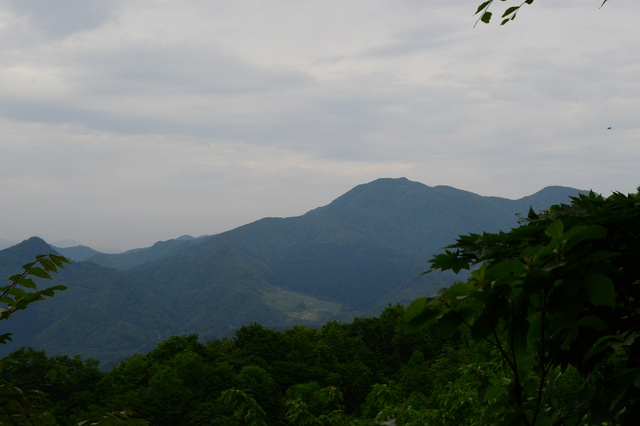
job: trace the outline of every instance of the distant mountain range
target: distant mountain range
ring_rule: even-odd
[[[375,315],[388,304],[405,303],[452,283],[455,277],[445,274],[420,276],[427,267],[426,261],[462,233],[506,230],[517,225],[517,213],[526,214],[530,208],[538,211],[563,202],[583,191],[564,187],[548,187],[530,196],[517,200],[483,196],[446,186],[431,187],[404,179],[385,178],[358,186],[327,205],[297,217],[263,219],[217,235],[195,238],[186,236],[118,254],[104,254],[83,246],[56,248],[36,237],[0,251],[0,274],[8,276],[21,271],[21,265],[32,260],[35,255],[55,251],[76,261],[54,277],[54,283],[67,285],[69,289],[45,301],[36,303],[3,324],[3,332],[13,332],[14,342],[0,349],[1,356],[25,345],[46,350],[48,354],[78,354],[99,359],[107,367],[136,351],[145,352],[170,335],[197,333],[203,338],[217,338],[228,335],[241,325],[256,321],[266,326],[286,328],[297,324],[315,326],[330,320],[351,320],[354,316]]]

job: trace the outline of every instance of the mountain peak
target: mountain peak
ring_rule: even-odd
[[[575,197],[581,194],[587,194],[588,191],[562,186],[548,186],[531,195],[524,197],[516,201],[523,202],[533,199],[537,199],[539,204],[547,208],[553,204],[557,204],[557,200],[560,198],[564,198],[566,204],[570,201],[569,197]]]
[[[38,254],[41,254],[53,252],[51,246],[45,241],[39,237],[33,236],[5,250],[26,251],[30,251],[34,250],[42,252]]]
[[[392,204],[409,195],[425,191],[430,188],[424,184],[412,181],[404,177],[399,178],[381,178],[365,184],[358,185],[332,202],[326,207],[331,210],[339,210],[356,208],[357,209],[361,207],[372,210]]]
[[[36,255],[47,254],[60,254],[42,239],[38,237],[32,237],[18,244],[0,251],[0,264],[4,264],[11,265],[12,268],[34,260]]]

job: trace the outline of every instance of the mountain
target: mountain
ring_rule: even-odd
[[[426,261],[462,233],[505,230],[517,225],[517,213],[526,214],[530,207],[538,211],[577,195],[580,191],[571,188],[550,187],[518,200],[482,196],[446,186],[431,187],[403,179],[381,179],[358,186],[330,203],[297,217],[263,219],[217,235],[195,238],[187,236],[115,255],[96,254],[83,262],[75,262],[55,277],[55,282],[70,287],[51,300],[36,303],[7,322],[17,343],[1,349],[6,353],[22,345],[31,345],[52,354],[78,354],[98,358],[107,366],[136,351],[144,352],[163,339],[176,334],[197,333],[203,338],[216,338],[229,334],[239,326],[255,321],[271,327],[289,327],[296,324],[318,325],[330,319],[349,320],[356,316],[376,314],[389,303],[405,303],[452,283],[455,277],[447,274],[420,276],[427,267]],[[12,248],[0,251],[0,271],[7,276],[17,272],[20,265],[49,250],[45,241],[30,239]],[[4,256],[21,261],[3,263]]]
[[[28,262],[32,262],[34,259],[36,254],[49,254],[47,253],[60,254],[54,250],[43,240],[36,237],[32,237],[19,244],[15,244],[8,248],[0,250],[0,274],[7,276],[17,274],[23,272],[22,265]]]
[[[89,247],[82,245],[78,245],[64,248],[51,245],[52,249],[71,260],[78,261],[82,261],[94,256],[101,254],[102,253]]]

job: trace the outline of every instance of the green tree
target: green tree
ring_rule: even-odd
[[[293,425],[342,425],[346,424],[346,417],[343,408],[341,404],[344,400],[342,393],[337,387],[331,386],[321,389],[316,382],[295,385],[286,393],[290,396],[296,395],[296,397],[287,401],[288,410],[285,415],[288,422]]]
[[[64,356],[47,357],[44,351],[37,351],[30,348],[21,348],[0,360],[0,382],[18,389],[31,390],[31,395],[35,392],[41,393],[40,400],[46,402],[47,409],[58,419],[70,423],[98,399],[96,388],[103,375],[98,369],[98,361],[91,359],[82,361],[79,356],[72,357]]]
[[[491,345],[502,362],[505,374],[501,383],[493,383],[484,390],[488,407],[485,414],[504,424],[578,424],[593,422],[625,423],[639,418],[640,404],[640,236],[640,195],[615,193],[607,198],[591,193],[573,198],[571,205],[556,205],[538,215],[532,211],[519,227],[505,233],[461,236],[445,253],[435,256],[431,261],[433,269],[460,271],[475,268],[466,282],[457,283],[433,297],[415,300],[406,311],[409,325],[414,328],[433,323],[441,336],[452,336],[462,324],[469,328],[475,338]],[[579,392],[554,399],[553,384],[569,367],[575,368],[583,382]]]
[[[57,424],[53,416],[47,409],[47,403],[45,395],[39,391],[23,391],[22,389],[12,386],[0,384],[0,425],[8,424],[13,425],[20,425],[45,426],[49,425],[53,426]]]
[[[176,370],[167,365],[160,365],[150,379],[147,390],[148,417],[154,424],[165,425],[176,425],[181,424],[180,420],[186,415],[189,402],[192,396],[191,390],[186,386]]]
[[[257,404],[265,410],[270,418],[275,418],[278,414],[281,396],[276,382],[271,375],[266,370],[261,367],[253,365],[249,365],[243,367],[235,377],[233,381],[236,387],[247,392],[254,397]]]
[[[230,408],[233,412],[233,418],[239,425],[267,426],[267,416],[265,412],[252,396],[251,394],[245,391],[234,388],[223,391],[220,398],[220,399],[223,404]]]

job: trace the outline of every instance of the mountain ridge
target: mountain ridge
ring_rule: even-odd
[[[228,334],[241,325],[256,321],[266,326],[282,328],[297,325],[317,326],[328,320],[350,320],[355,316],[374,315],[390,303],[405,303],[418,296],[430,294],[454,281],[451,274],[421,276],[429,257],[453,242],[457,235],[472,232],[494,232],[517,225],[517,213],[527,214],[530,205],[536,210],[550,207],[542,204],[554,198],[553,204],[567,201],[582,191],[561,187],[546,189],[518,200],[487,197],[445,186],[432,187],[403,178],[397,179],[383,178],[354,188],[328,204],[296,217],[262,219],[222,233],[195,239],[185,236],[115,255],[96,255],[83,262],[74,262],[54,277],[56,283],[67,285],[69,289],[42,303],[37,303],[8,322],[19,345],[33,345],[54,354],[79,354],[100,359],[105,367],[136,351],[145,351],[169,335],[197,333],[204,338],[217,338]],[[7,276],[17,272],[6,268],[30,261],[47,242],[31,241],[19,250],[10,251],[29,257],[17,263],[2,263],[4,249],[0,252],[0,270]]]

